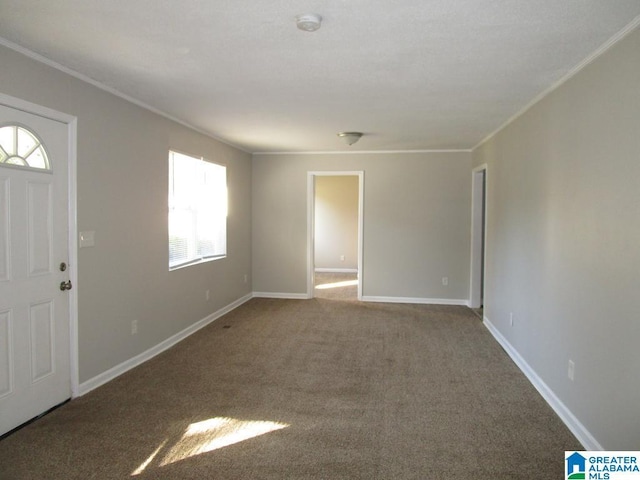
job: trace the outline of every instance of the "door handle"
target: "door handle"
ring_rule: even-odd
[[[60,289],[61,291],[70,290],[72,289],[72,284],[70,280],[66,282],[64,282],[64,281],[60,283]]]

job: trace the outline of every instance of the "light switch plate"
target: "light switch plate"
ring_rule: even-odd
[[[95,245],[95,231],[86,231],[84,232],[80,232],[79,235],[79,248],[92,247]]]

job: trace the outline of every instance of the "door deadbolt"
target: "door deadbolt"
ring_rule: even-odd
[[[64,281],[60,283],[60,289],[61,291],[70,290],[72,289],[72,284],[70,280],[66,282],[64,282]]]
[[[60,263],[59,270],[63,272],[66,271],[67,267],[67,264],[65,262],[61,262],[63,263]]]

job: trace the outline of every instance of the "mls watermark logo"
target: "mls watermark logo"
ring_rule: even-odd
[[[635,479],[640,480],[640,465],[637,460],[640,459],[640,452],[636,451],[587,451],[577,452],[565,451],[566,480],[630,480]]]
[[[565,452],[566,465],[567,469],[567,480],[578,480],[576,479],[584,480],[585,478],[586,458],[578,452],[575,452],[567,457],[567,452]]]

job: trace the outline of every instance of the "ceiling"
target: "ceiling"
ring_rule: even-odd
[[[210,135],[249,152],[362,151],[471,149],[583,62],[624,28],[640,23],[640,0],[221,0],[0,0],[0,37]],[[315,12],[323,17],[321,30],[311,33],[296,29],[295,16]],[[348,147],[335,133],[354,130],[365,134],[358,144]]]

